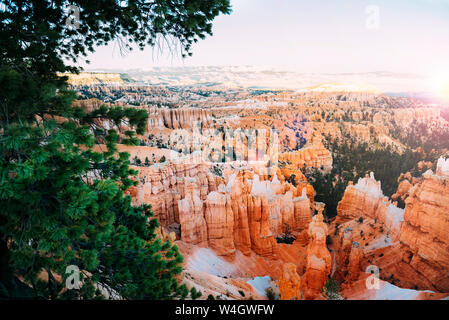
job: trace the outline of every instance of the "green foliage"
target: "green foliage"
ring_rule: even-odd
[[[90,112],[71,104],[77,95],[67,88],[66,77],[58,75],[64,72],[79,72],[78,68],[67,65],[66,61],[76,62],[98,45],[103,45],[119,37],[127,50],[133,42],[142,49],[146,44],[155,45],[163,37],[171,37],[178,40],[185,54],[190,54],[191,45],[211,32],[211,22],[219,13],[230,13],[229,0],[158,1],[154,2],[105,0],[91,1],[66,1],[33,0],[29,1],[0,1],[0,12],[0,169],[0,271],[0,296],[6,298],[14,297],[83,299],[105,298],[98,286],[112,295],[128,299],[160,299],[185,298],[190,291],[183,285],[179,285],[176,277],[180,272],[183,259],[176,246],[155,237],[155,229],[158,225],[148,205],[132,207],[130,196],[124,196],[123,191],[136,183],[131,177],[137,173],[129,168],[129,154],[117,152],[116,143],[139,144],[136,134],[143,134],[146,126],[147,112],[140,109],[102,106]],[[77,265],[81,271],[82,287],[77,290],[63,290],[68,276],[65,269],[70,265]],[[80,28],[67,28],[65,9],[70,4],[79,6],[81,15]],[[119,133],[116,129],[104,130],[96,125],[96,120],[104,119],[118,125],[124,119],[132,130]],[[106,151],[93,151],[94,144],[99,142],[106,144]],[[190,294],[193,299],[200,297],[201,293],[191,288]]]
[[[293,185],[295,188],[297,185],[296,180],[296,176],[297,175],[293,174],[288,178],[287,177],[286,181]]]
[[[199,290],[198,292],[195,287],[192,287],[190,291],[190,295],[193,300],[195,300],[202,296],[202,294]]]
[[[397,127],[393,121],[393,128],[391,131],[392,136],[395,137],[403,143],[411,148],[415,149],[419,148],[425,151],[425,157],[421,160],[432,161],[440,155],[435,153],[435,151],[442,150],[449,150],[449,132],[448,127],[432,125],[432,122],[418,122],[414,120],[405,128]],[[448,117],[449,114],[448,109],[442,109],[441,115],[443,118]]]
[[[285,223],[285,232],[277,237],[276,238],[277,243],[279,243],[292,244],[296,239],[296,237],[292,234],[291,230],[292,232],[291,226],[287,223]]]
[[[340,141],[338,139],[334,142],[329,144],[333,157],[333,167],[330,172],[324,173],[317,169],[313,169],[306,171],[306,175],[316,192],[315,200],[326,203],[326,215],[330,218],[334,217],[337,213],[337,207],[338,203],[342,198],[349,181],[356,182],[370,172],[374,172],[376,179],[381,181],[382,192],[387,196],[391,196],[396,192],[398,185],[397,180],[401,173],[410,172],[416,176],[422,173],[416,167],[418,162],[422,159],[422,154],[418,152],[407,149],[402,153],[398,153],[388,148],[381,148],[371,149],[367,143],[359,144],[350,140]]]
[[[343,299],[339,294],[340,289],[340,285],[336,280],[332,279],[328,279],[323,287],[321,291],[322,296],[327,300],[343,300]]]
[[[214,165],[214,166],[210,168],[210,172],[215,175],[221,177],[223,177],[223,169],[218,166],[219,165]]]
[[[269,301],[270,300],[277,300],[276,297],[276,295],[272,288],[270,287],[271,288],[266,288],[265,293],[265,294]]]

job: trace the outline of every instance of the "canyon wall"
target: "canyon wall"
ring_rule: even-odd
[[[210,126],[212,122],[212,117],[209,111],[203,109],[197,108],[176,108],[172,109],[164,108],[157,108],[159,109],[150,108],[150,114],[157,115],[160,117],[152,116],[155,125],[159,125],[163,123],[167,128],[172,129],[184,129],[191,128],[195,125],[206,127]]]
[[[71,85],[91,85],[108,84],[121,85],[125,83],[120,73],[113,73],[91,72],[82,72],[78,74],[63,74],[68,76],[68,83]]]
[[[186,179],[185,197],[181,200],[177,200],[177,205],[179,217],[179,223],[181,226],[181,230],[180,239],[185,242],[194,244],[200,246],[206,246],[208,238],[206,221],[203,214],[203,202],[200,197],[200,191],[196,187],[196,180],[193,178],[188,178]]]
[[[139,172],[138,175],[139,185],[135,187],[131,187],[129,191],[133,198],[133,203],[137,205],[145,203],[152,205],[152,210],[163,226],[167,226],[171,224],[180,222],[179,215],[179,200],[185,199],[187,194],[188,200],[181,204],[185,204],[192,200],[192,207],[195,207],[196,197],[202,201],[204,201],[209,193],[216,190],[215,180],[207,165],[191,161],[182,161],[178,162],[174,162],[155,164],[149,167],[139,166],[130,166]],[[198,191],[193,195],[185,191],[188,189]],[[201,215],[203,209],[201,203]],[[197,202],[196,206],[200,205]]]
[[[436,289],[443,292],[449,292],[449,232],[449,162],[442,159],[438,161],[437,169],[435,175],[430,169],[423,175],[423,179],[412,187],[406,200],[406,206],[404,216],[404,223],[401,228],[400,239],[403,253],[402,257],[403,261],[410,265],[421,277],[427,280]]]

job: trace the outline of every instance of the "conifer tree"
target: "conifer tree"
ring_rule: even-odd
[[[143,134],[146,126],[147,112],[141,109],[103,106],[90,111],[73,105],[76,94],[68,88],[67,79],[62,73],[80,71],[74,65],[97,47],[119,38],[124,48],[153,46],[166,39],[176,40],[184,55],[191,55],[192,44],[211,33],[211,22],[217,15],[230,13],[229,0],[102,0],[88,1],[42,0],[18,1],[1,0],[0,5],[0,252],[0,296],[45,299],[86,299],[110,297],[119,297],[127,299],[167,299],[187,296],[189,292],[176,278],[180,273],[182,258],[177,247],[156,237],[157,220],[153,218],[149,205],[132,207],[130,196],[125,196],[123,192],[136,183],[132,176],[137,173],[129,168],[129,154],[117,152],[116,143],[139,144],[136,134]],[[69,265],[79,267],[82,286],[78,289],[66,290],[65,283],[71,274],[66,272]],[[73,5],[79,13],[79,24],[71,25],[67,12],[68,5]],[[116,126],[109,131],[97,126],[98,120],[111,120]],[[118,126],[124,119],[132,130],[119,133]],[[94,151],[93,145],[102,140],[107,148],[103,151]],[[190,292],[193,299],[201,295],[195,290]]]

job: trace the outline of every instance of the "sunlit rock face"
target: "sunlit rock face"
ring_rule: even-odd
[[[120,73],[114,73],[92,72],[82,72],[78,74],[68,74],[68,82],[72,85],[85,85],[83,86],[92,85],[104,84],[123,85],[125,82]]]
[[[349,254],[348,261],[347,269],[348,279],[346,280],[352,281],[357,280],[359,277],[361,269],[360,267],[363,257],[363,249],[361,248],[359,243],[355,242],[353,242],[351,246],[351,249]]]
[[[369,242],[378,235],[374,235],[371,237],[365,238],[364,234],[368,230],[368,226],[364,224],[368,224],[372,222],[372,220],[366,220],[363,224],[347,222],[340,229],[333,239],[333,245],[332,247],[334,252],[333,269],[332,277],[341,282],[355,281],[359,277],[364,257],[365,239]]]
[[[280,279],[279,280],[278,285],[280,292],[281,296],[281,300],[300,300],[302,296],[301,289],[301,278],[298,274],[296,270],[296,265],[292,263],[287,263],[283,265],[283,271]]]
[[[398,278],[395,267],[398,263],[401,255],[398,249],[400,230],[404,220],[404,210],[398,207],[382,194],[380,182],[375,180],[373,172],[364,178],[359,179],[358,183],[354,185],[350,184],[346,189],[344,195],[337,208],[338,215],[331,225],[332,249],[334,257],[333,278],[343,283],[350,283],[357,280],[361,276],[361,272],[370,264],[383,269],[382,276],[386,277],[394,273]],[[377,260],[379,256],[388,258]]]
[[[257,174],[252,174],[244,170],[234,174],[230,175],[226,185],[218,186],[218,192],[209,194],[205,204],[205,215],[208,228],[209,243],[212,249],[217,247],[211,244],[217,242],[210,239],[214,237],[214,228],[209,225],[209,221],[213,223],[214,219],[218,219],[220,228],[226,228],[226,236],[219,233],[218,237],[225,245],[230,253],[234,248],[248,255],[252,251],[261,256],[273,256],[277,251],[276,236],[284,232],[288,226],[293,230],[301,230],[311,218],[310,202],[304,189],[300,197],[292,197],[298,191],[287,183],[279,180],[275,174],[272,180],[261,180]],[[218,250],[225,256],[224,250]]]
[[[163,120],[164,125],[168,128],[173,129],[182,129],[191,128],[195,125],[207,127],[211,124],[212,120],[211,114],[207,111],[203,109],[197,108],[180,108],[176,109],[159,109]]]
[[[412,187],[406,200],[406,204],[404,216],[404,223],[401,228],[400,239],[404,253],[403,260],[413,268],[422,277],[428,281],[433,288],[445,292],[449,291],[449,232],[449,177],[447,174],[448,162],[440,158],[435,175],[430,170],[425,173],[423,180]]]
[[[293,224],[294,228],[299,231],[306,230],[309,225],[312,219],[311,209],[310,211],[311,203],[309,197],[308,199],[306,188],[302,188],[302,195],[293,199],[294,211],[294,218],[295,224]]]
[[[357,218],[363,215],[367,217],[374,217],[374,213],[375,213],[379,204],[383,197],[382,191],[380,186],[380,182],[376,181],[373,176],[370,177],[360,178],[356,185],[348,185],[342,199],[339,203],[337,209],[337,219],[338,223],[342,223],[342,222]]]
[[[262,256],[269,256],[274,254],[277,248],[274,234],[270,229],[268,205],[268,199],[265,197],[254,195],[250,195],[248,199],[248,215],[251,243],[251,247],[253,251]]]
[[[413,180],[409,172],[407,177],[407,175],[401,175],[398,179],[399,184],[396,193],[392,195],[392,199],[394,200],[401,199],[405,199],[405,198],[408,194],[409,190],[411,189],[412,185],[411,181]]]
[[[243,171],[240,171],[236,174],[232,174],[229,178],[228,183],[225,190],[230,193],[231,202],[231,207],[234,218],[234,229],[233,233],[234,237],[234,245],[236,249],[248,256],[251,252],[251,239],[249,230],[248,207],[248,199],[249,189],[248,182],[249,175]]]
[[[342,198],[337,207],[337,216],[336,223],[341,224],[349,220],[358,219],[369,218],[384,224],[387,229],[391,232],[393,238],[397,238],[400,227],[404,219],[404,210],[399,208],[386,197],[382,193],[380,181],[376,181],[372,172],[370,175],[359,179],[356,185],[348,185]]]
[[[279,170],[272,170],[271,174],[263,167],[254,167],[244,166],[240,169],[225,170],[222,177],[213,176],[210,165],[203,162],[181,161],[169,161],[152,165],[135,167],[139,172],[139,184],[127,190],[136,205],[144,203],[151,204],[156,217],[165,229],[178,224],[180,233],[177,238],[187,243],[203,247],[211,247],[218,255],[233,259],[237,250],[246,255],[253,253],[266,257],[273,257],[278,251],[277,237],[287,231],[302,231],[308,227],[312,217],[311,202],[307,194],[314,192],[312,187],[304,180],[299,181],[296,187],[288,182]],[[131,151],[140,156],[147,147],[140,147],[141,151]]]
[[[326,237],[328,233],[328,228],[327,224],[323,222],[323,216],[321,211],[313,217],[308,230],[309,242],[307,249],[307,264],[303,284],[304,295],[305,299],[314,299],[318,297],[331,271],[332,261],[331,255],[326,244]]]
[[[298,150],[289,152],[284,152],[279,155],[279,160],[287,163],[292,165],[296,169],[305,167],[309,167],[322,168],[328,170],[332,168],[332,162],[333,164],[332,156],[329,150],[326,149],[320,141],[315,143]]]
[[[180,223],[179,214],[178,201],[186,198],[186,189],[197,190],[197,197],[203,202],[209,193],[216,190],[216,186],[215,179],[211,173],[207,165],[193,161],[186,161],[159,163],[147,167],[143,166],[132,166],[132,168],[138,171],[138,186],[130,188],[130,191],[133,195],[133,203],[137,205],[145,203],[151,204],[154,215],[164,227],[174,223]]]
[[[447,231],[449,227],[449,192],[447,171],[447,162],[443,159],[439,159],[435,175],[430,169],[419,179],[404,176],[402,181],[408,181],[405,186],[399,185],[397,194],[406,199],[405,210],[399,208],[393,203],[383,197],[379,184],[375,181],[373,176],[361,179],[357,185],[348,187],[343,198],[338,207],[338,216],[335,222],[339,227],[335,232],[333,248],[336,252],[336,259],[337,269],[335,276],[346,284],[356,280],[362,270],[372,264],[382,269],[381,277],[405,288],[411,288],[428,289],[437,292],[447,292],[449,288],[449,281],[447,275],[449,271],[449,239]]]
[[[192,178],[187,179],[187,184],[184,198],[178,201],[179,221],[181,228],[181,240],[183,241],[201,246],[206,246],[208,242],[206,221],[203,214],[203,202],[200,198],[199,191],[195,189],[195,180]]]
[[[207,227],[208,241],[209,247],[215,250],[219,255],[228,256],[233,256],[235,252],[234,237],[234,214],[231,205],[231,198],[229,193],[210,192],[208,195],[205,202],[205,210],[204,214]]]

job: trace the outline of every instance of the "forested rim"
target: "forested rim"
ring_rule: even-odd
[[[384,195],[390,197],[396,193],[400,174],[410,172],[413,177],[420,177],[427,168],[418,169],[419,161],[429,161],[434,163],[433,170],[435,170],[436,160],[442,155],[446,154],[449,147],[448,131],[434,132],[428,135],[425,130],[413,130],[414,126],[421,126],[413,122],[410,131],[401,138],[406,147],[401,153],[388,145],[383,147],[373,148],[371,144],[350,138],[346,139],[327,140],[326,145],[332,153],[333,161],[333,168],[327,173],[317,169],[305,169],[305,175],[313,186],[316,192],[315,200],[326,203],[326,215],[330,218],[337,216],[337,206],[342,197],[347,186],[350,181],[357,183],[358,179],[373,171],[376,179],[381,182],[381,187]],[[416,148],[416,144],[420,141],[426,141],[425,148]],[[398,206],[404,208],[405,204],[399,199]],[[415,148],[409,147],[412,141]]]

